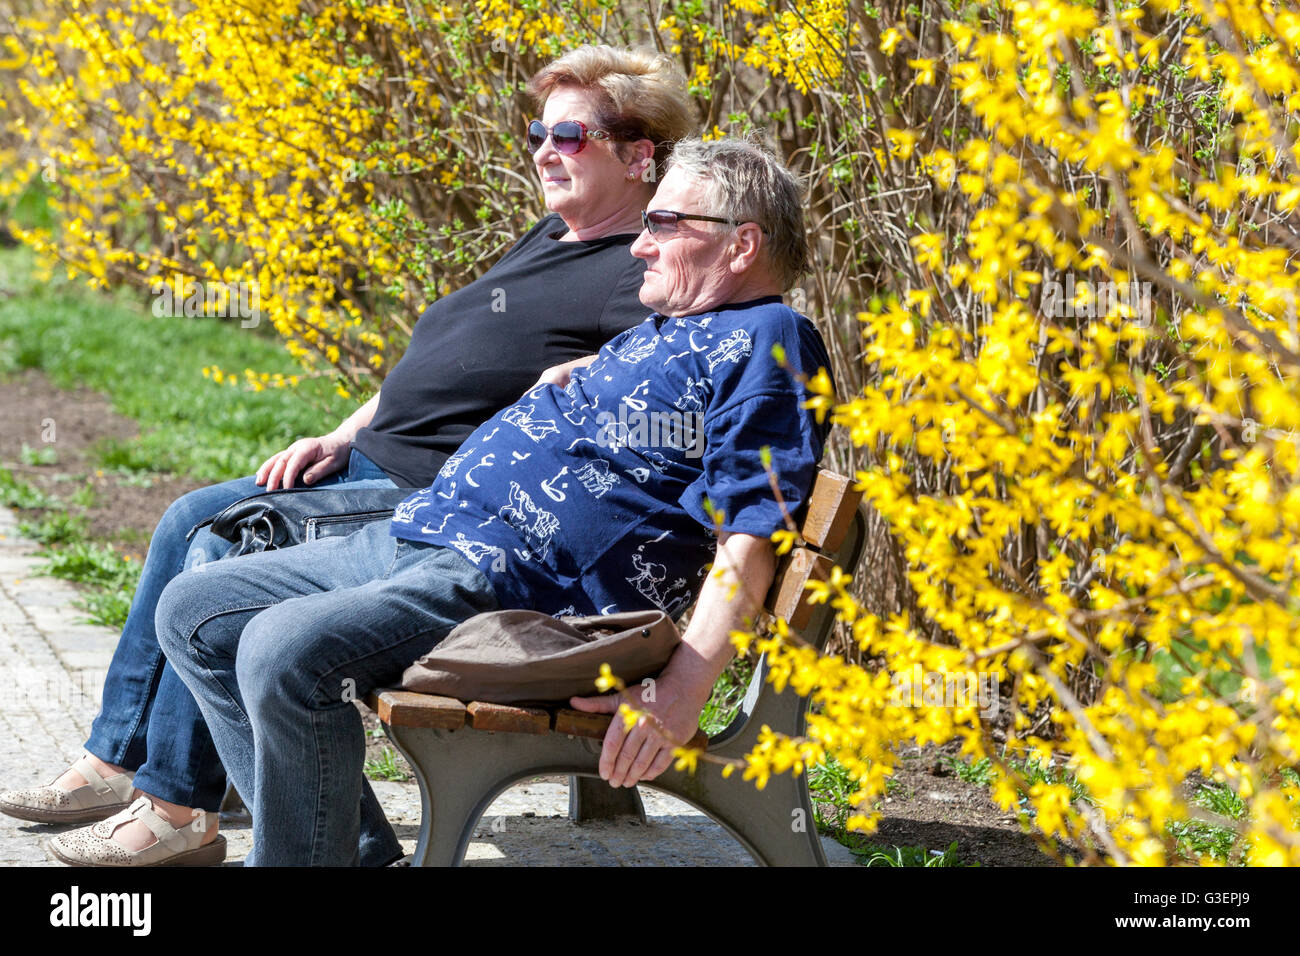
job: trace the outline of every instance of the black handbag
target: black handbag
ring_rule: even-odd
[[[213,534],[233,543],[223,558],[289,547],[321,538],[347,535],[374,521],[390,519],[397,505],[418,490],[413,488],[353,488],[338,487],[290,489],[246,497],[196,525],[187,536],[187,541],[203,527],[208,527]]]

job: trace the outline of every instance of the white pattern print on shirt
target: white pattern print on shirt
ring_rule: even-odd
[[[439,477],[446,478],[450,478],[454,476],[463,461],[477,449],[471,448],[467,450],[459,451],[446,459],[438,474]]]
[[[714,372],[717,366],[725,362],[738,363],[752,353],[752,341],[748,332],[743,329],[736,329],[727,335],[707,356],[708,368],[710,373]]]
[[[466,539],[463,532],[458,532],[455,538],[447,543],[463,554],[466,558],[477,566],[482,564],[484,559],[488,557],[492,558],[490,565],[491,570],[499,573],[505,571],[507,564],[507,555],[504,549],[482,542]]]
[[[657,347],[653,337],[649,338],[638,335],[627,342],[616,354],[619,360],[628,364],[637,364],[647,358],[655,352]]]
[[[491,468],[495,460],[495,453],[488,453],[466,471],[463,478],[466,483],[472,487],[480,487],[479,483],[472,478],[472,474],[476,470],[484,468]]]
[[[517,481],[510,481],[510,502],[499,510],[498,514],[502,521],[519,532],[528,544],[528,550],[513,549],[520,560],[529,561],[534,554],[543,561],[548,554],[552,538],[561,525],[554,514],[537,506]]]
[[[568,466],[563,466],[555,476],[550,479],[541,481],[541,489],[550,499],[558,503],[566,500],[564,489],[568,489],[568,482],[561,482],[560,479],[569,472]]]
[[[554,421],[549,419],[534,419],[532,416],[536,408],[534,404],[515,405],[502,414],[502,421],[517,426],[534,442],[540,442],[549,435],[558,433],[559,429]]]
[[[599,498],[618,484],[620,479],[609,471],[609,463],[601,458],[586,463],[574,474],[585,489],[595,497]]]
[[[641,449],[640,454],[659,474],[663,474],[668,468],[670,463],[662,454],[652,449]]]
[[[426,522],[421,529],[421,533],[428,534],[428,533],[441,534],[452,515],[451,511],[443,514],[442,522],[436,529],[432,527],[431,522]]]
[[[407,499],[396,507],[392,520],[398,523],[411,523],[417,510],[428,502],[426,495],[428,488]]]
[[[646,410],[648,406],[648,402],[644,399],[638,398],[638,395],[649,395],[651,381],[647,379],[634,388],[632,392],[622,398],[621,403],[634,410],[642,412]]]
[[[631,555],[633,565],[638,574],[625,579],[636,588],[639,593],[671,616],[675,616],[674,608],[689,600],[690,590],[684,577],[676,579],[670,587],[661,592],[658,586],[663,583],[667,575],[666,565],[645,560],[639,550]]]
[[[684,394],[674,401],[674,406],[682,411],[703,412],[706,406],[705,400],[708,396],[708,390],[713,382],[709,377],[704,377],[698,381],[688,375]]]

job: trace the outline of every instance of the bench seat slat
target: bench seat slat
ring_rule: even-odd
[[[462,701],[447,697],[393,689],[383,689],[371,693],[366,700],[367,705],[377,714],[381,722],[395,726],[433,728],[454,730],[464,726],[467,716],[467,707]]]
[[[560,708],[555,712],[554,729],[556,733],[593,739],[603,739],[611,719],[611,715],[583,712],[567,708]]]
[[[543,734],[549,733],[551,720],[548,710],[539,708],[511,706],[477,701],[468,704],[466,708],[470,726],[477,730],[496,731],[516,733]]]

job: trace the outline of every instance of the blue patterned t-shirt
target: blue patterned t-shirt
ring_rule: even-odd
[[[552,614],[601,614],[658,607],[674,617],[695,601],[716,548],[715,529],[766,537],[784,524],[759,452],[767,445],[786,508],[793,514],[810,490],[827,432],[801,404],[807,397],[802,386],[772,357],[773,346],[781,345],[791,368],[810,377],[830,362],[814,324],[771,297],[682,318],[654,315],[606,343],[591,366],[573,371],[568,387],[541,385],[479,427],[445,463],[434,482],[398,506],[390,530],[394,536],[456,549],[488,576],[502,608],[529,608]]]

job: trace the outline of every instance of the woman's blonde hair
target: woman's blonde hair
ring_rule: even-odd
[[[552,92],[561,87],[580,88],[593,96],[597,126],[623,141],[645,138],[654,141],[656,176],[661,177],[669,153],[676,142],[692,133],[695,125],[685,77],[672,58],[662,54],[603,45],[588,45],[574,49],[536,73],[528,83],[528,91],[539,111]]]

